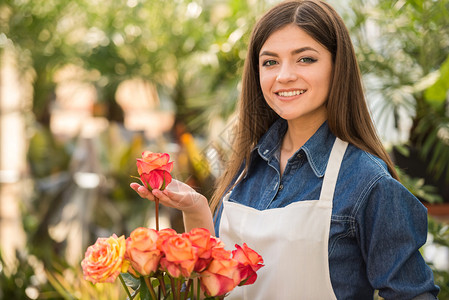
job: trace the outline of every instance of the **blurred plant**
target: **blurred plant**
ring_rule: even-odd
[[[414,195],[420,199],[424,200],[430,203],[439,203],[443,201],[442,197],[438,193],[438,189],[434,186],[425,184],[425,180],[422,178],[415,178],[408,175],[402,170],[396,167],[396,171],[397,171],[402,184]]]
[[[217,114],[229,114],[233,109],[237,98],[238,70],[245,55],[245,43],[243,37],[247,34],[256,16],[269,5],[264,1],[256,4],[251,1],[228,0],[223,2],[182,0],[178,1],[113,1],[92,1],[76,0],[68,2],[39,0],[6,0],[0,5],[3,12],[0,19],[3,34],[0,45],[10,39],[21,56],[22,67],[35,69],[34,91],[34,111],[39,122],[48,125],[49,107],[54,96],[54,74],[62,65],[73,64],[93,72],[85,80],[96,84],[99,100],[106,105],[108,119],[120,121],[120,112],[114,98],[118,84],[128,78],[141,77],[156,84],[162,97],[168,96],[175,102],[179,119],[189,122],[190,131],[203,131],[204,120],[212,110]],[[207,110],[206,115],[200,114]]]
[[[449,120],[447,108],[448,104],[447,95],[449,88],[448,84],[449,44],[449,1],[412,0],[408,1],[389,0],[385,1],[353,0],[343,13],[352,35],[368,95],[376,122],[380,127],[389,128],[394,127],[398,132],[407,133],[393,136],[393,143],[403,142],[418,153],[422,171],[411,175],[428,179],[432,178],[434,182],[444,178],[449,182],[449,148],[447,124]],[[405,125],[409,119],[410,126]]]
[[[428,231],[432,238],[432,243],[438,246],[447,248],[447,252],[449,253],[449,225],[436,220],[433,218],[429,218],[428,227]],[[434,273],[435,283],[439,286],[441,290],[439,296],[438,294],[439,299],[449,299],[449,270],[445,270],[437,269],[434,265],[430,264],[432,268]]]
[[[141,224],[148,218],[151,202],[141,201],[136,193],[129,188],[129,183],[133,180],[127,175],[133,173],[136,165],[129,162],[140,153],[143,146],[143,135],[127,132],[116,125],[111,125],[108,129],[99,135],[95,140],[79,137],[67,143],[58,142],[53,135],[47,134],[44,130],[36,132],[30,142],[29,162],[35,181],[33,198],[23,202],[24,216],[24,226],[28,236],[28,244],[29,250],[43,260],[48,269],[54,261],[61,262],[71,244],[67,244],[67,239],[73,236],[78,229],[83,231],[77,236],[84,245],[77,245],[81,249],[101,233],[114,231],[126,233],[137,224]],[[133,211],[141,212],[125,223],[124,218]]]
[[[35,256],[22,252],[17,252],[16,257],[18,262],[14,269],[10,269],[6,268],[6,264],[0,252],[0,299],[38,299],[38,297],[44,293],[50,296],[53,290],[51,286],[46,282],[43,267],[39,260]]]
[[[433,172],[435,177],[445,177],[447,183],[449,180],[449,54],[442,64],[440,69],[436,71],[436,82],[424,91],[424,97],[428,106],[428,112],[422,115],[417,124],[417,143],[420,147],[424,157],[428,158],[428,168]]]
[[[94,299],[99,300],[116,300],[125,299],[126,295],[123,289],[119,283],[105,283],[101,285],[94,285],[83,279],[83,273],[80,266],[66,268],[55,266],[53,271],[46,270],[46,274],[48,281],[54,289],[58,296],[56,297],[52,297],[47,293],[42,293],[40,299],[58,299],[73,300],[77,299],[82,300]]]

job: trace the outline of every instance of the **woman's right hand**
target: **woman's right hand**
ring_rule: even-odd
[[[154,201],[156,196],[162,205],[178,209],[186,213],[191,213],[195,211],[202,206],[208,206],[208,202],[206,198],[202,195],[197,192],[192,188],[186,184],[177,180],[173,179],[171,183],[162,191],[155,189],[150,192],[146,187],[134,182],[129,186],[133,189],[143,198]]]
[[[147,188],[137,183],[131,183],[131,188],[135,190],[142,198],[145,198],[151,201],[155,201],[155,197],[157,197],[162,205],[178,209],[183,212],[184,227],[187,233],[194,228],[207,228],[214,236],[214,227],[211,210],[210,209],[206,197],[198,193],[192,188],[186,184],[173,179],[171,183],[162,191],[155,189],[150,192]]]

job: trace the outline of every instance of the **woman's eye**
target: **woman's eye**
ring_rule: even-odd
[[[317,61],[316,59],[309,57],[304,57],[300,59],[299,58],[299,62],[306,63],[312,63]]]
[[[266,60],[268,61],[264,61],[262,65],[265,66],[272,66],[276,64],[277,62],[274,60]]]

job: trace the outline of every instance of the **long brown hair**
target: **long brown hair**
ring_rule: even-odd
[[[331,53],[333,61],[333,73],[327,102],[328,124],[331,131],[334,135],[382,159],[387,165],[390,172],[394,178],[398,179],[393,163],[384,148],[376,132],[366,103],[362,85],[360,72],[348,31],[342,19],[330,5],[321,1],[305,0],[282,2],[271,9],[258,21],[253,30],[248,48],[242,79],[242,91],[239,106],[239,115],[230,159],[225,172],[218,181],[217,187],[211,201],[211,210],[215,210],[225,193],[232,188],[231,184],[235,179],[244,163],[243,172],[247,172],[251,151],[257,144],[260,138],[279,117],[267,104],[262,94],[259,79],[259,53],[264,43],[272,33],[290,24],[295,24],[320,43]]]

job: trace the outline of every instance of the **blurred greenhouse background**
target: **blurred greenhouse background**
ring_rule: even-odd
[[[187,183],[210,197],[215,178],[219,175],[231,149],[229,143],[248,37],[255,20],[278,0],[71,0],[1,0],[0,9],[0,299],[125,299],[119,286],[112,284],[94,286],[82,279],[80,263],[86,249],[98,236],[127,235],[137,226],[153,226],[153,204],[140,198],[128,187],[136,173],[135,159],[145,150],[169,153],[175,162],[174,177]],[[429,207],[429,243],[421,250],[435,271],[436,279],[442,290],[440,299],[449,299],[449,215],[433,211],[449,206],[449,0],[351,0],[343,1],[331,0],[331,4],[340,12],[351,32],[363,75],[369,103],[380,135],[397,163],[402,182]],[[178,211],[162,208],[162,226],[182,231],[182,220]]]

